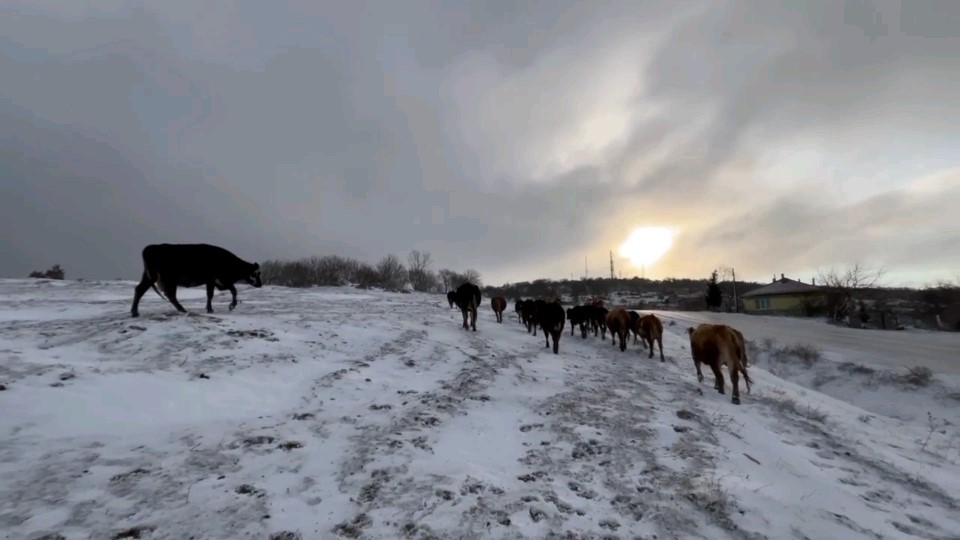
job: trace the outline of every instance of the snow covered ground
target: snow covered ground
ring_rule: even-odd
[[[857,361],[847,363],[825,346],[819,355],[750,336],[752,391],[738,407],[712,389],[712,381],[696,382],[682,321],[666,327],[664,365],[631,343],[625,353],[598,338],[563,335],[557,356],[518,324],[511,304],[503,324],[497,324],[485,298],[476,333],[460,330],[460,315],[440,295],[398,294],[342,288],[241,290],[239,308],[229,313],[226,294],[215,298],[213,316],[203,313],[203,290],[190,288],[178,295],[192,314],[182,316],[152,293],[141,304],[141,318],[128,317],[134,282],[0,280],[0,503],[0,538],[79,538],[262,539],[287,530],[304,538],[960,538],[960,432],[955,424],[960,389],[949,373],[918,379]]]

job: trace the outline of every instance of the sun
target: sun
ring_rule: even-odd
[[[658,261],[672,247],[674,234],[671,229],[664,227],[639,227],[632,232],[628,238],[619,248],[620,255],[628,258],[634,266],[640,266],[651,265]]]

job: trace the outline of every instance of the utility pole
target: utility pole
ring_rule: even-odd
[[[589,273],[588,274],[587,256],[585,256],[584,259],[584,263],[585,269],[584,278],[585,280],[588,279]]]
[[[610,278],[612,279],[616,279],[616,276],[614,268],[614,262],[612,250],[609,252],[610,256]]]
[[[735,269],[731,268],[733,284],[734,309],[735,313],[739,313],[739,306],[736,283]]]

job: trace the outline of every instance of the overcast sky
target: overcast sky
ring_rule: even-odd
[[[337,253],[374,262],[386,253],[431,252],[437,268],[478,269],[487,284],[582,275],[586,256],[591,276],[609,272],[610,249],[623,276],[640,275],[616,250],[636,226],[664,226],[676,231],[675,244],[660,262],[643,268],[647,277],[705,277],[717,266],[734,266],[741,278],[766,281],[779,272],[807,281],[819,269],[861,261],[886,267],[888,282],[915,284],[960,275],[960,25],[960,1],[937,1],[584,1],[235,1],[5,0],[0,12],[0,275],[18,277],[60,262],[71,277],[139,279],[142,246],[160,242],[207,242],[222,245],[248,261]]]

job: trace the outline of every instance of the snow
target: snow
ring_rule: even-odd
[[[304,538],[536,538],[553,537],[766,538],[960,538],[960,431],[955,424],[960,382],[942,350],[958,350],[958,335],[909,332],[835,334],[831,328],[811,321],[739,317],[734,323],[750,341],[752,390],[738,407],[714,390],[711,376],[697,384],[684,330],[696,315],[664,312],[666,363],[659,362],[631,340],[625,353],[596,337],[571,337],[567,327],[556,356],[517,322],[512,303],[499,325],[485,301],[476,333],[465,331],[444,296],[336,288],[242,288],[237,310],[226,310],[228,294],[216,297],[213,314],[203,313],[203,290],[187,288],[179,296],[191,314],[182,316],[154,295],[144,298],[139,319],[128,316],[134,282],[0,280],[0,439],[0,538],[32,538],[57,532],[64,538],[107,538],[136,527],[143,538],[264,538],[281,531],[297,532]],[[780,349],[797,343],[813,345],[821,354],[808,360]],[[905,368],[925,364],[934,371],[931,380],[909,381]]]

